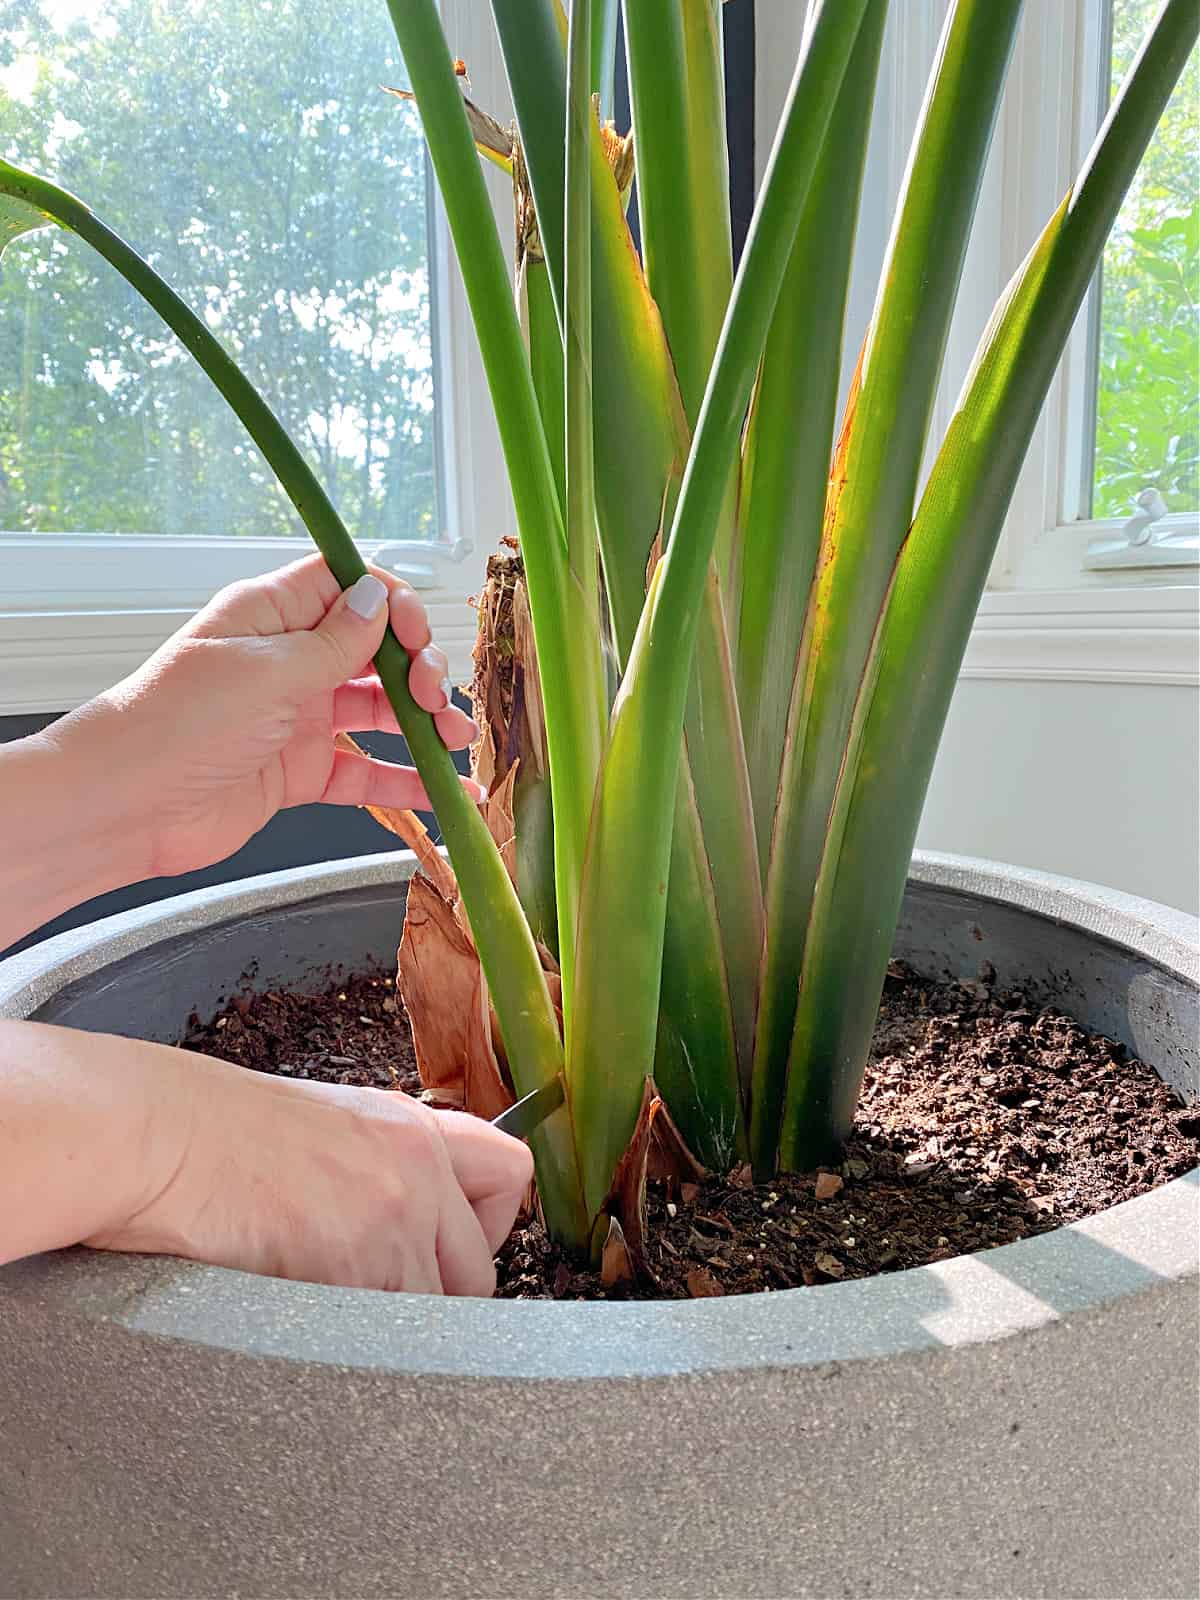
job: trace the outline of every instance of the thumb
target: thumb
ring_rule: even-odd
[[[334,602],[322,620],[315,628],[293,634],[289,638],[293,689],[301,695],[315,694],[334,689],[363,671],[378,649],[386,627],[388,611],[388,588],[382,580],[370,573],[362,576]]]

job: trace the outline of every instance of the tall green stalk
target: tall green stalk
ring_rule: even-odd
[[[888,0],[871,1],[826,138],[766,343],[744,444],[741,475],[741,539],[737,683],[745,734],[761,867],[767,871],[792,686],[822,530],[843,354],[843,332],[851,259]]]
[[[545,706],[554,826],[560,956],[569,961],[575,921],[571,883],[581,871],[595,785],[602,680],[586,659],[580,660],[573,626],[580,612],[553,471],[504,264],[457,79],[434,0],[389,0],[389,8],[421,115],[460,262],[495,408],[515,503],[531,603]]]
[[[572,1028],[578,895],[593,797],[607,719],[606,681],[602,665],[592,422],[592,253],[591,249],[592,37],[591,0],[574,0],[570,21],[567,95],[566,270],[564,299],[567,571],[565,624],[571,645],[571,668],[583,690],[580,697],[587,716],[575,730],[577,772],[587,791],[580,796],[578,826],[568,831],[555,829],[556,894],[558,910],[559,959],[563,980],[564,1033],[568,1050]]]
[[[1021,465],[1061,354],[1127,189],[1200,31],[1200,8],[1185,0],[1168,0],[1114,103],[1078,178],[1007,290],[983,338],[907,538],[903,543],[857,705],[814,898],[790,1055],[780,1154],[787,1165],[806,1165],[849,1131],[923,801],[960,664]],[[895,750],[904,751],[903,773],[895,771]]]
[[[675,801],[681,826],[673,839],[667,954],[656,1072],[662,1082],[685,1084],[678,1117],[690,1140],[713,1160],[722,1149],[742,1146],[739,1073],[748,1070],[763,914],[750,797],[722,598],[711,579],[705,590],[687,720],[687,765],[706,774],[701,785],[682,775]],[[593,135],[592,209],[593,397],[599,539],[613,642],[619,666],[625,666],[644,602],[647,562],[654,537],[675,505],[689,442],[689,429],[662,320],[637,259],[616,184],[604,161],[597,129]],[[565,67],[553,0],[493,0],[543,240],[562,240]],[[553,250],[546,246],[547,270],[555,277]]]
[[[773,1171],[800,971],[813,892],[826,842],[826,828],[859,683],[897,550],[909,526],[924,445],[974,210],[1020,10],[1020,0],[954,0],[921,117],[864,354],[861,381],[833,482],[804,623],[779,776],[766,890],[768,928],[755,1047],[751,1148],[758,1172]]]
[[[759,358],[817,159],[866,6],[866,0],[841,0],[836,7],[824,6],[814,23],[794,78],[718,346],[663,560],[656,569],[613,715],[583,882],[575,1005],[576,1026],[566,1063],[587,1206],[598,1210],[635,1124],[646,1063],[652,1059],[657,1028],[673,797],[678,772],[680,739],[701,599],[726,484],[739,447],[741,430]],[[612,996],[622,997],[614,1018]]]

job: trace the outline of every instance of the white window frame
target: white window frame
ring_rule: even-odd
[[[1108,591],[1168,586],[1197,586],[1196,546],[1183,544],[1181,536],[1195,536],[1199,520],[1195,514],[1163,516],[1154,532],[1175,535],[1176,541],[1129,545],[1126,533],[1135,518],[1084,518],[1085,476],[1091,473],[1096,395],[1095,336],[1099,297],[1094,285],[1082,308],[1032,442],[993,571],[994,587],[1015,590],[1075,589]],[[1107,105],[1109,0],[1044,0],[1029,7],[1013,61],[1013,78],[1002,114],[1006,223],[1011,225],[1008,269],[1015,270],[1021,254],[1080,168]],[[1112,556],[1097,553],[1105,546],[1119,548]]]
[[[165,531],[159,536],[0,533],[0,715],[66,711],[119,680],[139,664],[217,591],[230,582],[264,573],[312,551],[307,539],[177,537]],[[441,201],[431,180],[432,283],[443,529],[437,542],[397,541],[364,543],[363,555],[397,571],[421,589],[437,642],[447,651],[455,681],[469,680],[476,619],[466,601],[482,587],[486,561],[501,537],[515,532],[515,517],[481,360]],[[447,38],[470,66],[473,96],[503,121],[511,115],[509,94],[489,9],[473,0],[440,0]],[[506,251],[512,231],[512,195],[502,174],[488,170],[489,190]]]
[[[1122,522],[1077,521],[1089,388],[1089,304],[1084,307],[1046,401],[1019,479],[964,664],[963,677],[1198,684],[1197,568],[1185,565],[1099,571],[1088,565],[1088,545],[1118,536]],[[997,299],[1078,171],[1098,124],[1106,0],[1026,0],[983,184],[932,419],[931,439],[943,438],[976,344]],[[843,391],[867,325],[915,122],[950,0],[904,0],[890,8],[864,186],[864,199],[848,306]],[[760,178],[803,33],[805,6],[759,6],[756,21],[757,73],[756,152]]]

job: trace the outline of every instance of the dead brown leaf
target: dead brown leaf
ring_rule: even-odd
[[[403,934],[398,954],[398,985],[412,1028],[414,1050],[423,1086],[444,1104],[458,1105],[481,1116],[492,1117],[512,1103],[513,1097],[506,1085],[493,1047],[486,989],[476,949],[455,905],[451,905],[431,882],[419,875],[410,881]]]
[[[663,537],[661,527],[652,542],[647,560],[645,582],[648,589],[656,569],[662,558],[663,548]]]
[[[647,1162],[647,1176],[663,1182],[678,1182],[683,1186],[696,1186],[709,1176],[708,1170],[701,1164],[691,1151],[670,1114],[665,1102],[660,1099],[651,1117],[651,1139]]]
[[[644,1266],[645,1190],[648,1157],[653,1123],[656,1111],[661,1104],[652,1080],[647,1077],[644,1083],[643,1098],[632,1137],[616,1168],[611,1189],[601,1209],[620,1222],[623,1238],[634,1262],[640,1267]]]
[[[500,1064],[492,1044],[492,1015],[485,976],[479,966],[476,993],[469,1021],[467,1050],[464,1066],[464,1107],[473,1114],[490,1121],[514,1103],[515,1098],[501,1071]]]
[[[635,1275],[633,1261],[622,1228],[616,1217],[610,1217],[608,1231],[602,1251],[601,1270],[601,1279],[604,1286],[609,1289],[619,1283],[633,1281]]]
[[[642,1102],[629,1145],[618,1163],[611,1189],[601,1209],[620,1221],[627,1246],[636,1269],[643,1276],[650,1274],[645,1252],[647,1178],[677,1181],[685,1177],[694,1184],[709,1174],[691,1153],[675,1125],[652,1079],[646,1077]]]

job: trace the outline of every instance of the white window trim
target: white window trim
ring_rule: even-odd
[[[258,575],[309,553],[313,545],[305,539],[186,538],[84,534],[29,535],[0,533],[0,716],[70,710],[132,671],[220,588],[237,579]],[[447,652],[455,681],[469,681],[476,620],[467,602],[482,586],[486,561],[501,537],[515,532],[515,517],[479,352],[440,200],[433,200],[433,300],[437,310],[440,445],[445,463],[444,540],[432,544],[393,540],[362,545],[363,555],[401,573],[422,590],[437,642]],[[441,0],[445,28],[453,49],[470,63],[473,96],[503,121],[511,115],[508,89],[488,9],[470,0]],[[502,174],[489,171],[489,188],[506,252],[512,232],[512,197]]]
[[[1134,570],[1093,570],[1086,565],[1089,543],[1120,535],[1121,521],[1073,521],[1082,475],[1080,405],[1085,392],[1089,307],[1085,304],[1031,442],[964,662],[963,677],[1191,685],[1199,684],[1196,567],[1167,565],[1162,550]],[[933,440],[943,437],[981,331],[1002,291],[1077,172],[1095,131],[1101,47],[1102,0],[1033,0],[1024,9],[966,261],[931,428]],[[866,327],[916,119],[949,0],[906,0],[890,9],[848,307],[843,392]],[[756,27],[757,73],[756,150],[760,178],[802,37],[805,6],[760,6]]]

